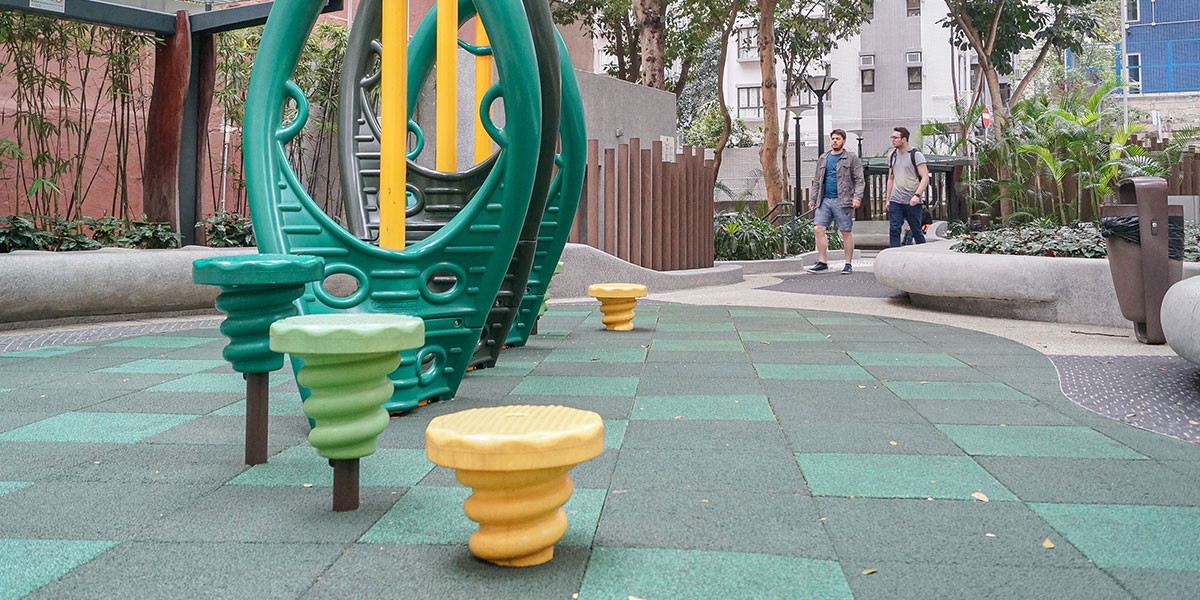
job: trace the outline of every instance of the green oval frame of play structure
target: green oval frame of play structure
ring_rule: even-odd
[[[504,345],[522,346],[529,336],[545,294],[551,272],[561,255],[578,206],[586,164],[586,135],[582,103],[572,63],[544,2],[526,0],[538,55],[543,105],[543,132],[537,176],[530,205],[515,253],[471,359],[471,367],[492,367]],[[371,73],[381,27],[381,0],[367,0],[359,7],[343,66],[339,136],[343,195],[350,228],[360,239],[375,240],[378,232],[377,188],[378,124],[369,101],[368,90],[378,83],[378,73]],[[428,206],[418,184],[436,174],[411,162],[420,153],[421,143],[409,154],[411,179],[410,190],[416,200],[408,213],[407,236],[410,242],[428,235],[427,226],[439,227],[447,220],[445,214],[465,204],[471,185],[462,186],[455,204],[443,201]],[[421,85],[432,71],[437,19],[435,10],[430,12],[420,25],[410,43],[409,114],[419,99]],[[473,0],[459,0],[460,26],[476,14]],[[491,158],[467,171],[474,180],[493,167]],[[490,54],[490,49],[459,43],[473,54]],[[561,120],[549,112],[561,101]],[[560,168],[551,181],[550,159]],[[561,138],[562,153],[554,154],[555,143]],[[410,122],[411,129],[420,137],[420,129]],[[551,35],[538,36],[542,30]]]
[[[396,390],[385,407],[390,411],[410,409],[421,401],[448,399],[457,389],[514,252],[533,189],[541,131],[542,110],[534,44],[524,9],[519,0],[496,0],[481,4],[478,14],[494,37],[492,47],[500,81],[488,92],[491,102],[502,96],[506,107],[505,127],[490,131],[500,150],[494,166],[467,206],[440,229],[402,251],[383,250],[356,238],[323,213],[302,188],[284,153],[285,145],[301,130],[307,118],[308,101],[289,79],[324,0],[279,0],[274,4],[264,30],[248,91],[244,129],[244,151],[249,202],[260,252],[318,255],[326,260],[325,276],[339,272],[355,279],[359,288],[348,297],[333,296],[319,283],[309,285],[298,303],[301,314],[331,313],[340,311],[402,314],[420,317],[425,321],[426,341],[422,349],[403,352],[400,366],[390,375]],[[287,99],[295,102],[299,113],[294,121],[284,126],[281,112]]]

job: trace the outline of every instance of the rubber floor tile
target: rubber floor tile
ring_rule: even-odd
[[[74,465],[63,468],[58,475],[58,480],[68,483],[85,482],[211,486],[215,483],[226,481],[248,468],[244,463],[244,448],[237,446],[209,445],[180,445],[164,446],[145,444],[119,445],[91,460],[76,461]]]
[[[302,418],[304,417],[302,400],[298,390],[286,393],[271,393],[268,404],[268,414],[272,416],[292,416]],[[240,400],[206,414],[224,416],[246,416],[246,400]]]
[[[1006,426],[941,424],[936,427],[972,456],[1040,456],[1047,457],[1137,459],[1143,456],[1114,440],[1086,427],[1020,425]]]
[[[637,420],[646,419],[680,419],[691,420],[702,419],[745,420],[774,421],[774,416],[765,396],[759,395],[692,395],[646,396],[639,395],[635,400],[634,410],[631,419]]]
[[[306,445],[298,445],[269,458],[268,463],[254,466],[229,481],[229,485],[315,487],[333,487],[333,470],[326,459],[317,454],[316,448]],[[426,459],[423,449],[391,449],[378,449],[375,453],[360,459],[360,487],[409,487],[415,485],[435,466]]]
[[[794,599],[802,589],[805,598],[812,600],[847,600],[854,598],[837,562],[804,558],[745,553],[597,547],[593,550],[579,595],[579,600],[610,600],[614,598],[671,598],[677,600],[694,600],[718,598],[753,598],[757,600]]]
[[[0,434],[0,441],[79,442],[132,444],[163,432],[194,419],[195,415],[147,414],[129,413],[99,413],[67,412]]]
[[[842,566],[856,598],[874,598],[892,600],[927,600],[931,598],[1004,600],[1026,600],[1037,598],[1060,600],[1133,600],[1132,596],[1102,571],[1093,567],[1069,568],[1047,568],[1035,566],[947,565],[939,562],[845,561]]]
[[[751,364],[745,351],[741,348],[741,344],[737,343],[738,351],[725,351],[721,350],[715,351],[704,350],[698,351],[672,351],[651,349],[647,356],[647,362],[672,363],[735,364]],[[679,340],[670,340],[674,342]]]
[[[463,503],[472,493],[467,487],[441,487],[419,486],[411,489],[360,538],[359,542],[378,544],[466,544],[471,536],[478,528],[478,524],[467,518],[463,511]],[[580,489],[576,488],[563,508],[568,517],[568,529],[557,545],[579,547],[586,547],[590,545],[607,491],[602,489]]]
[[[146,527],[147,522],[159,516],[172,513],[192,503],[212,490],[213,485],[138,484],[112,481],[96,482],[58,481],[41,481],[16,493],[0,497],[0,513],[4,516],[0,531],[7,537],[31,539],[67,539],[130,540]]]
[[[537,363],[533,362],[509,362],[501,363],[499,362],[491,368],[480,368],[469,370],[466,377],[519,377],[527,375],[533,370]]]
[[[907,353],[885,352],[851,351],[849,355],[862,366],[941,367],[966,367],[964,363],[947,354],[939,353]]]
[[[90,598],[143,598],[147,599],[196,598],[254,598],[258,600],[289,600],[302,595],[341,554],[344,546],[332,544],[195,543],[124,542],[117,547],[40,590],[30,600],[44,599],[67,600]]]
[[[627,430],[628,420],[606,419],[604,422],[605,448],[610,449],[617,449],[621,448]]]
[[[54,357],[90,349],[93,346],[75,346],[50,346],[27,350],[5,353],[0,356],[8,358],[45,358]]]
[[[861,326],[886,326],[887,323],[874,317],[858,315],[843,315],[817,316],[807,315],[806,318],[811,324],[818,326],[852,325]]]
[[[240,373],[197,373],[189,375],[147,388],[147,392],[197,392],[220,393],[244,393],[246,389],[246,382]],[[272,373],[269,377],[269,384],[272,388],[293,380],[291,373]]]
[[[733,319],[746,318],[785,318],[794,319],[799,316],[798,311],[787,309],[755,308],[731,308],[727,309],[729,314]]]
[[[1152,599],[1180,599],[1193,597],[1200,588],[1200,572],[1139,569],[1105,569],[1106,573],[1117,581],[1137,598]]]
[[[742,342],[735,340],[688,340],[666,339],[655,339],[651,346],[651,351],[708,352],[737,352],[743,350]]]
[[[660,322],[655,331],[662,332],[729,332],[736,331],[732,322],[718,321],[716,322],[694,322],[690,323],[668,322]]]
[[[118,544],[114,541],[46,540],[0,539],[0,556],[4,556],[4,563],[0,569],[0,598],[20,598],[65,575],[74,569],[94,559]]]
[[[1200,529],[1200,508],[1183,507],[1118,505],[1029,503],[1029,507],[1100,568],[1119,568],[1200,571],[1200,536],[1195,535]]]
[[[957,500],[973,500],[972,493],[981,492],[993,501],[1014,501],[1018,498],[967,456],[954,456],[851,454],[796,454],[799,465],[815,496],[865,497],[874,498],[933,498]]]
[[[767,364],[757,363],[755,366],[760,378],[770,379],[844,381],[851,380],[873,380],[872,376],[860,366],[854,365],[816,365],[794,364]]]
[[[783,427],[794,451],[801,453],[893,454],[924,455],[963,455],[962,450],[943,434],[931,425],[922,423],[903,424],[899,423],[834,423],[800,424],[790,422]]]
[[[822,559],[835,559],[836,555],[810,497],[787,493],[766,493],[706,491],[642,490],[610,491],[596,533],[595,545],[603,547],[646,548],[667,548],[685,550],[740,552],[794,556]],[[771,519],[760,518],[765,514],[773,515]]]
[[[635,395],[638,384],[638,377],[579,377],[557,376],[555,377],[528,377],[514,388],[510,395],[551,395],[574,396],[606,396],[631,397]]]
[[[170,374],[178,373],[183,374],[198,373],[226,365],[226,360],[198,360],[140,359],[120,365],[97,370],[96,372],[127,373]]]
[[[910,400],[908,404],[932,423],[979,425],[1078,425],[1074,420],[1042,403],[1027,398],[1018,400]]]
[[[996,379],[989,376],[976,369],[964,366],[954,367],[897,366],[866,366],[865,369],[874,377],[884,382],[897,381],[952,382],[992,382]]]
[[[864,563],[912,557],[924,562],[952,565],[1050,567],[1088,567],[1088,561],[1048,524],[1021,502],[906,499],[885,499],[816,497],[815,502],[841,559]],[[1055,546],[1051,551],[1042,546],[1048,537]]]
[[[212,338],[202,337],[190,337],[182,336],[178,337],[164,336],[145,336],[141,337],[128,338],[107,344],[104,346],[113,347],[158,348],[187,348],[216,341]]]
[[[0,497],[20,490],[33,484],[33,482],[19,481],[0,481]]]
[[[454,546],[354,544],[322,576],[304,596],[304,600],[334,600],[388,598],[421,599],[482,599],[565,600],[578,589],[590,553],[584,548],[556,547],[553,560],[543,565],[517,569],[498,566],[472,557],[465,544]]]
[[[751,331],[741,330],[740,335],[742,340],[747,343],[764,341],[769,342],[815,342],[828,344],[829,341],[824,334],[818,332],[774,331]]]
[[[565,348],[559,348],[552,351],[542,362],[589,362],[594,361],[608,363],[640,363],[644,362],[647,352],[644,348],[591,349]]]
[[[610,488],[615,489],[645,489],[778,491],[808,495],[807,487],[796,464],[795,457],[783,447],[767,448],[634,448],[627,445],[620,452]]]
[[[1138,460],[1022,457],[978,457],[977,461],[995,477],[1025,501],[1063,503],[1134,504],[1189,506],[1200,506],[1200,468],[1190,476],[1179,473],[1158,462]]]
[[[776,421],[752,420],[698,420],[673,419],[669,420],[634,420],[629,423],[624,438],[623,449],[657,448],[674,450],[691,449],[700,451],[713,449],[768,450],[773,451],[787,447],[787,440]]]
[[[719,395],[739,396],[748,395],[760,395],[761,388],[757,379],[751,378],[680,377],[642,377],[638,383],[637,396],[668,396],[681,395],[686,396]]]
[[[960,400],[964,399],[983,400],[1025,400],[1029,397],[1010,387],[998,382],[934,382],[922,383],[918,381],[895,381],[886,383],[887,387],[904,400]]]
[[[748,361],[743,360],[735,363],[676,363],[648,362],[643,366],[642,377],[647,378],[664,377],[703,378],[709,377],[716,378],[756,378],[757,374],[753,367]]]

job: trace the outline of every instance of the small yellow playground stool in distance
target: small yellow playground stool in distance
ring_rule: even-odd
[[[434,418],[426,429],[426,455],[431,462],[455,470],[458,481],[474,490],[463,506],[466,516],[481,525],[469,540],[469,549],[477,557],[502,566],[521,567],[541,564],[553,559],[554,545],[567,531],[567,516],[562,507],[573,493],[573,481],[568,472],[578,464],[599,456],[604,450],[604,425],[599,415],[594,412],[553,405],[517,405],[471,409]]]
[[[625,331],[633,330],[634,307],[638,304],[636,298],[646,297],[646,286],[639,284],[617,283],[591,284],[588,289],[588,295],[596,298],[602,303],[600,309],[605,315],[602,320],[608,330]]]

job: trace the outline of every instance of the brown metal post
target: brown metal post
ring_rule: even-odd
[[[586,173],[587,183],[586,192],[587,196],[586,215],[586,236],[583,241],[592,247],[601,248],[601,243],[599,235],[600,174],[598,140],[592,139],[587,141],[587,162]]]
[[[641,265],[641,215],[642,211],[641,198],[641,157],[640,138],[630,138],[630,158],[628,165],[629,175],[628,179],[629,189],[629,221],[627,229],[630,237],[629,262]]]
[[[143,182],[143,209],[150,221],[168,221],[174,231],[179,232],[179,172],[184,106],[190,77],[191,57],[190,21],[186,12],[181,11],[176,14],[176,33],[156,44],[153,92],[147,116]]]
[[[644,148],[641,152],[641,201],[640,206],[641,226],[640,230],[641,250],[639,265],[648,268],[653,268],[653,210],[654,206],[653,181],[653,168],[652,151]]]
[[[195,50],[198,54],[199,66],[196,125],[196,147],[194,211],[194,244],[207,245],[205,228],[201,222],[204,218],[204,206],[203,182],[211,177],[208,161],[209,151],[208,125],[214,96],[216,76],[216,47],[214,34],[197,35],[197,44]],[[214,213],[216,208],[214,199]]]
[[[246,384],[245,462],[248,465],[264,464],[268,462],[268,443],[269,373],[243,373]]]
[[[616,189],[615,175],[616,167],[616,149],[606,148],[604,152],[604,229],[603,238],[604,242],[600,249],[612,255],[616,255],[616,215],[617,211],[615,195]]]
[[[629,223],[629,148],[628,144],[619,144],[617,152],[617,176],[616,191],[617,197],[616,222],[617,240],[614,254],[625,261],[629,259],[629,236],[630,232]]]
[[[339,459],[329,460],[334,470],[333,487],[333,511],[338,512],[353,511],[359,507],[359,459]]]

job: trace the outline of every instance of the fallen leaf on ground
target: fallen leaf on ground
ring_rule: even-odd
[[[1194,425],[1200,425],[1200,422],[1190,419],[1188,421],[1189,424]]]
[[[768,341],[759,341],[760,344],[768,345],[771,343]]]
[[[682,416],[675,416],[674,415],[673,420],[679,420],[683,418]]]
[[[877,569],[866,569],[862,571],[862,575],[869,575],[873,574],[877,572]]]
[[[625,493],[628,491],[626,490],[614,490],[610,493],[613,495]]]
[[[985,533],[984,535],[987,537],[997,537],[996,534],[992,533]]]
[[[310,488],[314,486],[313,485],[312,483],[302,483],[302,487],[306,488]]]
[[[970,496],[982,502],[989,502],[989,499],[987,495],[979,491],[977,491],[970,494]]]
[[[703,503],[708,503],[711,502],[707,499],[702,498],[701,501]]]
[[[930,383],[927,381],[920,381],[919,383],[923,385]]]
[[[895,441],[889,441],[889,444],[892,446],[898,446],[898,443]]]
[[[1051,549],[1055,548],[1055,544],[1048,538],[1047,538],[1042,541],[1042,546],[1047,549]]]

